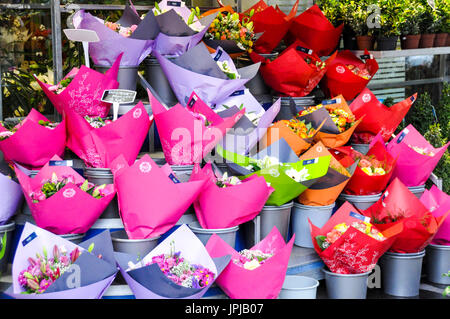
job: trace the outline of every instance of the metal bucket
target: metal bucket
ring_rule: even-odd
[[[422,266],[423,259],[425,255],[425,250],[417,253],[400,253],[386,252],[380,259],[380,263],[383,289],[386,294],[403,297],[411,297],[419,295]]]
[[[280,110],[274,121],[284,120],[288,120],[292,118],[301,110],[305,107],[316,105],[315,100],[315,96],[296,97],[273,96],[273,102],[276,102],[281,97],[281,105]],[[290,98],[295,102],[296,108],[295,114],[294,115],[290,105]]]
[[[370,146],[370,144],[351,144],[352,148],[357,151],[363,154],[364,155],[366,155],[369,150]]]
[[[311,237],[309,224],[308,219],[316,226],[320,228],[328,221],[332,214],[333,208],[335,207],[335,203],[325,206],[313,206],[303,205],[295,202],[292,211],[292,231],[295,235],[294,245],[307,248],[314,248],[314,246]]]
[[[111,232],[111,237],[114,251],[126,253],[141,257],[142,258],[155,248],[158,244],[159,236],[151,238],[141,239],[129,239],[127,234],[125,230],[120,230]]]
[[[307,277],[305,276],[287,275],[284,282],[281,290],[279,294],[278,299],[316,299],[317,288],[319,285],[319,281],[313,278]]]
[[[188,182],[192,173],[192,172],[194,165],[171,165],[171,168],[172,170],[175,174],[177,178],[180,182]]]
[[[260,240],[266,237],[275,226],[286,241],[288,240],[289,225],[290,223],[291,211],[294,204],[292,201],[280,206],[264,206],[260,213],[256,218],[260,218]]]
[[[382,195],[382,193],[377,194],[373,195],[352,195],[341,193],[338,198],[338,202],[339,201],[341,205],[347,201],[351,203],[354,207],[360,210],[366,210],[380,199]]]
[[[420,199],[425,190],[425,184],[423,185],[411,187],[408,187],[408,188],[416,197]]]
[[[15,229],[15,223],[14,221],[10,221],[10,222],[4,225],[0,225],[0,275],[6,273],[7,271],[9,256],[10,250],[11,252],[13,233]]]
[[[145,78],[152,88],[154,88],[164,103],[169,107],[174,105],[178,103],[178,100],[171,87],[158,61],[155,57],[150,56],[144,59],[145,73]]]
[[[90,168],[86,167],[84,175],[88,181],[96,185],[109,184],[113,184],[114,182],[113,174],[109,168]],[[118,204],[117,195],[116,195],[104,211],[99,218],[101,219],[108,218],[120,218]]]
[[[450,246],[446,245],[439,245],[429,244],[426,248],[426,272],[428,281],[434,283],[441,284],[450,285],[450,277],[444,276],[450,269]]]
[[[119,89],[124,89],[134,91],[136,91],[137,84],[138,70],[139,66],[120,66],[118,71],[117,80],[119,83]],[[102,73],[104,73],[112,67],[110,66],[106,66],[94,65],[94,69]]]
[[[78,245],[79,244],[83,241],[85,235],[84,233],[82,234],[68,234],[60,235],[60,237],[61,237],[72,242],[73,243]]]
[[[31,216],[31,211],[26,200],[24,200],[22,206],[22,213],[27,215]],[[38,170],[31,170],[29,176],[30,178],[34,178],[37,174],[40,171]]]
[[[262,95],[266,95],[271,93],[271,89],[265,82],[260,72],[261,71],[258,71],[254,78],[253,78],[245,84],[245,87],[247,87],[252,95],[257,96]],[[262,56],[267,59],[269,59],[272,61],[277,57],[279,53],[277,52],[273,52],[275,53],[265,54],[259,54]]]
[[[330,299],[366,299],[367,289],[368,277],[371,271],[365,273],[357,274],[341,274],[335,273],[322,269],[325,274],[325,279],[327,294]]]
[[[240,226],[229,227],[231,228],[215,229],[206,229],[202,228],[198,222],[195,221],[188,224],[189,227],[195,235],[199,238],[202,243],[206,246],[209,239],[214,233],[220,237],[229,245],[233,248],[235,247],[236,239],[236,234]]]

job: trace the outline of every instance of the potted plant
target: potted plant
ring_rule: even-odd
[[[352,1],[349,3],[344,5],[343,18],[344,16],[344,23],[347,23],[351,28],[355,34],[358,47],[361,50],[367,49],[368,50],[372,50],[374,41],[373,35],[373,31],[367,25],[367,21],[369,14],[366,7],[356,2]]]
[[[420,32],[420,18],[422,13],[424,9],[422,5],[416,1],[409,0],[404,2],[402,13],[398,16],[398,26],[400,33],[400,41],[402,49],[415,49],[419,47],[419,43],[421,35]]]
[[[344,22],[343,15],[343,9],[345,5],[350,0],[345,0],[341,1],[337,0],[320,0],[315,2],[320,8],[327,19],[332,23],[334,27],[338,27],[340,25]],[[344,49],[348,38],[348,33],[352,33],[350,28],[344,25],[343,35],[344,43]],[[355,47],[350,49],[356,49],[356,38],[355,40]],[[339,41],[338,46],[339,49],[340,43]]]
[[[398,38],[400,34],[398,27],[398,17],[399,13],[398,6],[393,6],[389,1],[385,1],[385,3],[388,2],[388,6],[382,7],[382,12],[380,16],[380,27],[378,31],[377,38],[377,50],[395,50]]]
[[[420,28],[421,36],[419,44],[419,48],[426,48],[433,47],[435,36],[436,36],[435,31],[437,23],[438,17],[435,9],[428,4],[425,0],[420,0],[424,3],[423,6],[424,10],[420,16]]]
[[[436,34],[433,47],[442,47],[447,45],[447,41],[448,35],[450,28],[450,8],[449,4],[447,0],[435,0],[436,8],[436,13],[437,17],[436,26],[435,32]]]

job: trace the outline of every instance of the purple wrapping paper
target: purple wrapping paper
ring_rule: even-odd
[[[147,23],[150,23],[153,16],[149,15],[139,25],[131,37],[125,37],[105,26],[103,20],[95,17],[81,9],[74,15],[73,20],[75,28],[92,30],[96,32],[100,40],[99,42],[95,42],[89,43],[89,54],[96,65],[107,66],[111,66],[120,53],[124,52],[120,66],[138,66],[152,51],[154,41],[150,39],[143,40],[138,38],[132,38],[138,35],[141,29],[146,29]]]
[[[192,92],[195,91],[200,98],[208,105],[214,105],[219,103],[227,98],[234,92],[240,89],[257,74],[260,64],[260,62],[243,68],[237,69],[242,79],[230,79],[221,71],[214,58],[227,53],[218,47],[213,58],[203,43],[199,44],[182,55],[169,60],[157,52],[152,52],[158,60],[164,73],[166,76],[172,89],[181,105],[185,106]]]
[[[174,283],[165,276],[156,264],[149,266],[145,266],[139,269],[135,269],[127,272],[129,260],[136,263],[137,256],[116,252],[115,257],[121,273],[137,299],[171,299],[175,298],[186,299],[197,299],[202,297],[211,286],[215,280],[210,283],[204,288],[200,289],[188,288],[180,286]],[[216,275],[215,279],[219,276],[221,272],[230,262],[231,256],[227,255],[212,260],[205,247],[187,225],[183,224],[142,259],[142,265],[151,260],[153,256],[170,253],[170,242],[175,241],[175,251],[181,251],[181,255],[192,264],[198,264],[210,269]],[[134,278],[141,278],[140,282]],[[148,289],[150,285],[154,289]]]
[[[27,222],[22,232],[13,261],[12,272],[13,283],[4,293],[17,299],[94,299],[101,298],[103,294],[115,278],[118,270],[114,263],[111,239],[108,230],[77,245],[61,237]],[[68,277],[75,276],[78,271],[73,265],[60,277],[42,294],[20,294],[23,290],[18,281],[18,276],[21,271],[27,268],[29,264],[28,257],[35,257],[36,253],[42,253],[44,246],[52,257],[52,250],[55,243],[59,247],[63,246],[67,249],[68,253],[77,247],[80,249],[81,253],[75,264],[79,266],[80,282],[81,286],[77,288],[71,288],[73,281]],[[91,255],[86,249],[94,242],[94,248]],[[101,259],[96,256],[99,254],[103,256]]]
[[[1,204],[0,209],[0,225],[3,225],[9,221],[12,216],[16,213],[18,207],[22,204],[23,198],[23,193],[21,188],[19,184],[6,176],[0,173],[0,200]]]

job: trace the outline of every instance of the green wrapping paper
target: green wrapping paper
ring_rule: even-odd
[[[226,150],[220,145],[216,145],[216,152],[225,159],[227,164],[231,171],[241,179],[245,179],[254,174],[264,177],[266,181],[275,190],[267,200],[266,205],[273,206],[280,206],[292,200],[297,197],[304,191],[315,183],[321,177],[327,173],[331,158],[331,156],[324,156],[306,160],[300,160],[284,139],[280,140],[260,152],[252,157],[243,156]],[[277,158],[279,163],[270,166],[254,172],[245,168],[258,159],[263,159],[266,155]],[[304,174],[301,182],[297,182],[292,178],[288,176],[286,172],[293,169],[299,172],[303,170]]]

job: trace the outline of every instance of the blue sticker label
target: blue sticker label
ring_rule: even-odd
[[[401,143],[401,142],[404,138],[406,135],[405,131],[404,133],[403,131],[397,140],[397,143]]]
[[[177,7],[181,7],[181,2],[177,1],[167,1],[167,5]]]
[[[317,161],[318,163],[318,158],[316,158],[314,159],[304,160],[302,163],[303,167],[304,166],[316,163]]]
[[[245,91],[243,90],[239,90],[234,92],[229,96],[235,96],[244,95]]]
[[[363,59],[372,59],[372,55],[361,55],[360,58]]]
[[[411,96],[410,99],[413,103],[415,101],[415,97],[413,96]]]
[[[218,61],[222,55],[222,50],[219,50],[214,58],[215,61]]]
[[[34,232],[32,233],[26,238],[22,241],[22,246],[26,246],[28,244],[34,239],[37,237],[37,234]]]
[[[72,167],[73,165],[73,161],[71,160],[53,160],[49,161],[49,166],[68,166]]]
[[[308,54],[312,54],[312,50],[309,49],[301,46],[297,46],[296,49],[298,51],[300,51]]]
[[[325,100],[320,103],[323,105],[328,105],[340,103],[340,99],[333,99],[331,100]]]
[[[171,173],[169,176],[170,179],[175,183],[182,183]]]
[[[189,102],[188,106],[191,107],[196,103],[196,99],[194,95],[191,100]]]
[[[362,221],[367,221],[368,217],[362,215],[354,212],[352,210],[349,215],[352,217],[356,218]]]

